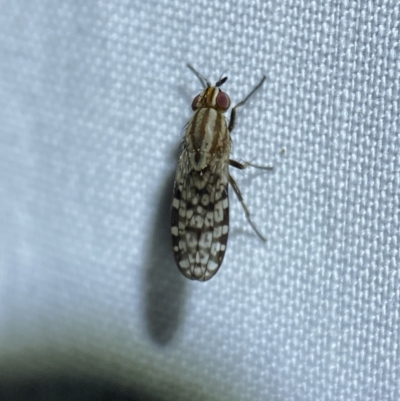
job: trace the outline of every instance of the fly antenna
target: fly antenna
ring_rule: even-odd
[[[211,84],[208,79],[207,79],[201,74],[189,63],[188,62],[187,66],[197,77],[201,83],[204,88],[210,87],[211,85]]]
[[[224,70],[222,74],[220,76],[216,84],[214,85],[217,87],[221,86],[223,84],[227,81],[228,77],[223,77],[225,74],[229,69],[225,69],[227,70]]]

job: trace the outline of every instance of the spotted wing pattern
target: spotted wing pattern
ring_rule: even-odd
[[[208,280],[216,274],[223,260],[226,249],[228,237],[229,221],[228,178],[229,180],[228,163],[220,159],[214,161],[201,171],[197,171],[191,168],[188,158],[188,152],[184,149],[180,159],[175,179],[171,217],[171,229],[174,255],[178,266],[184,276],[190,279],[204,281]]]

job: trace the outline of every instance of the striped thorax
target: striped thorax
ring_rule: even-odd
[[[231,148],[231,140],[230,133],[235,125],[236,108],[242,106],[247,100],[261,85],[264,81],[265,77],[255,89],[241,102],[232,109],[230,121],[228,126],[224,113],[230,108],[230,97],[219,88],[226,82],[227,77],[221,78],[214,86],[194,69],[189,66],[206,88],[193,99],[192,106],[194,113],[187,126],[180,157],[175,178],[171,216],[171,230],[174,255],[178,266],[183,275],[191,279],[205,281],[211,278],[218,270],[223,260],[227,245],[229,226],[229,215],[228,182],[232,186],[244,208],[247,218],[259,236],[263,238],[253,224],[238,187],[229,172],[229,165],[242,169],[251,164],[242,164],[229,159]]]
[[[230,100],[227,94],[223,92],[217,87],[209,87],[194,99],[192,103],[194,114],[188,124],[185,141],[191,167],[196,171],[201,171],[214,162],[216,158],[224,158],[227,163],[231,149],[231,141],[227,125],[226,120],[223,114],[230,106]]]

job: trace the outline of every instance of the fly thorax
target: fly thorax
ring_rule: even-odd
[[[188,129],[187,148],[191,165],[197,171],[202,170],[209,165],[215,154],[220,154],[221,148],[224,148],[229,140],[229,134],[227,129],[225,117],[219,112],[212,108],[203,108],[196,111],[190,122]]]

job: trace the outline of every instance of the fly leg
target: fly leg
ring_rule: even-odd
[[[266,78],[265,74],[261,80],[251,92],[240,102],[232,108],[228,127],[229,133],[230,131],[231,133],[234,128],[236,120],[236,109],[244,105],[248,100],[262,85],[266,79]]]
[[[243,197],[239,188],[236,182],[233,177],[229,174],[229,182],[233,189],[238,199],[242,206],[245,213],[246,218],[249,223],[258,236],[262,241],[266,242],[267,240],[260,232],[252,220],[251,217],[250,213],[244,201]],[[245,168],[244,166],[242,169]]]

